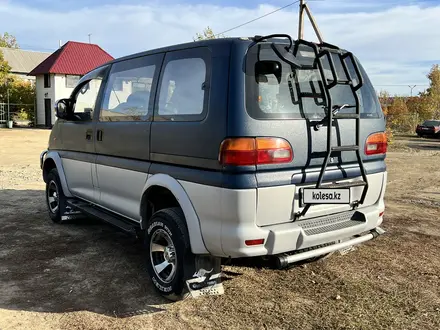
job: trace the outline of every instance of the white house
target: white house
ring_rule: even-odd
[[[51,127],[55,121],[54,103],[59,99],[69,97],[81,76],[101,65],[112,60],[114,58],[97,45],[93,44],[84,43],[69,41],[33,69],[29,74],[36,77],[36,89],[37,107],[36,126],[42,126]]]
[[[11,68],[10,73],[11,74],[25,80],[33,82],[35,81],[35,77],[28,75],[34,68],[48,57],[49,57],[51,53],[45,52],[41,52],[31,51],[13,48],[0,47],[0,51],[3,55],[5,62],[6,60]]]

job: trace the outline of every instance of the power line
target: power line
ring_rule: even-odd
[[[395,84],[393,85],[375,85],[373,86],[386,87],[409,87],[407,86],[412,84]],[[430,85],[424,85],[426,84],[420,85],[422,84],[416,84],[416,87],[425,87]]]
[[[243,26],[251,23],[268,16],[284,9],[300,2],[300,0],[298,0],[284,6],[277,9],[273,11],[251,20],[241,24],[229,29],[222,32],[216,35],[217,38],[218,36],[236,29]]]
[[[50,51],[52,52],[56,50],[57,49],[52,48],[48,48],[32,45],[19,43],[19,45],[20,49],[24,50],[37,51]]]

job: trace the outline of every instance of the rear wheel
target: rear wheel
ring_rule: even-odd
[[[58,172],[56,168],[49,171],[47,176],[46,191],[46,201],[49,214],[50,217],[53,222],[57,223],[61,222],[61,209],[63,209],[65,205],[65,197],[61,186]]]
[[[155,287],[160,294],[170,300],[174,301],[183,299],[189,296],[186,286],[186,280],[189,279],[196,270],[196,257],[191,253],[189,237],[183,213],[180,208],[168,208],[156,212],[151,218],[146,229],[144,242],[147,254],[147,271]]]

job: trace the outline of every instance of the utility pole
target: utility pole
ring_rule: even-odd
[[[298,40],[304,39],[304,9],[305,3],[304,5],[304,0],[300,0],[299,19],[298,38]]]
[[[89,41],[89,45],[91,42],[91,35],[93,34],[89,33],[88,35]]]
[[[298,39],[304,39],[304,11],[305,11],[311,23],[317,37],[320,43],[324,43],[322,35],[312,14],[305,0],[300,0],[299,21],[298,35]]]
[[[413,89],[418,85],[412,85],[414,86],[409,85],[408,86],[411,90],[411,98],[413,95]]]

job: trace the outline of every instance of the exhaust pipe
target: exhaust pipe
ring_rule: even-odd
[[[309,259],[320,256],[343,249],[352,246],[360,244],[376,238],[386,232],[381,227],[378,227],[366,234],[366,235],[354,238],[347,241],[303,252],[292,255],[282,255],[276,257],[276,262],[278,269],[282,269],[287,268],[290,264]]]

